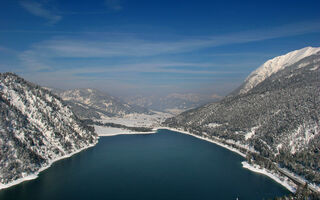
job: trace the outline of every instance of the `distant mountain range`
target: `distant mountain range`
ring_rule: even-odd
[[[201,107],[184,112],[177,116],[166,120],[163,125],[181,129],[202,137],[220,141],[247,154],[248,160],[269,169],[274,169],[278,167],[284,167],[313,183],[320,185],[320,48],[307,47],[269,60],[249,75],[245,81],[239,88],[219,102],[207,104]]]
[[[83,119],[99,119],[103,116],[114,117],[121,117],[128,114],[152,114],[152,110],[157,111],[177,113],[206,104],[206,103],[216,101],[223,98],[217,95],[184,94],[174,93],[164,97],[150,96],[132,96],[121,99],[95,89],[88,89],[90,88],[83,89],[63,90],[47,88],[60,97],[68,104],[76,115]]]
[[[60,98],[49,91],[39,86],[26,81],[14,74],[10,73],[0,74],[0,188],[10,185],[35,176],[39,171],[48,167],[53,162],[96,144],[98,137],[92,128],[85,125],[78,118]]]
[[[125,99],[129,104],[134,105],[138,105],[152,110],[172,112],[172,113],[184,111],[193,108],[203,105],[207,103],[220,100],[223,97],[216,95],[210,95],[192,94],[188,93],[188,94],[173,93],[163,97],[155,96],[133,96],[125,98]]]
[[[94,89],[82,89],[64,90],[66,91],[61,90],[57,90],[53,89],[52,92],[56,94],[62,98],[71,108],[75,114],[82,118],[90,119],[94,118],[99,119],[103,115],[110,117],[117,117],[135,113],[152,114],[149,110],[140,106],[134,105],[129,104],[118,98],[107,94],[98,90]]]

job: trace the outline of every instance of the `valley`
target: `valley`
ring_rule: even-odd
[[[14,74],[10,73],[1,74],[1,99],[3,110],[1,143],[7,142],[7,146],[2,147],[7,158],[1,160],[2,169],[1,188],[6,188],[22,182],[36,178],[39,173],[51,166],[54,162],[72,155],[97,144],[99,137],[121,135],[154,134],[164,128],[193,136],[213,143],[235,152],[247,160],[242,162],[242,167],[267,176],[279,183],[294,193],[306,184],[315,195],[320,192],[318,165],[319,161],[319,97],[318,93],[319,83],[319,64],[320,48],[307,47],[273,59],[268,61],[250,75],[239,88],[221,100],[193,108],[194,104],[190,104],[189,110],[185,107],[169,107],[160,111],[151,110],[140,105],[134,105],[100,91],[92,89],[78,89],[65,91],[41,87],[28,82]],[[176,111],[183,108],[188,110],[180,112],[168,112],[168,109]],[[8,120],[17,115],[18,121]],[[20,164],[31,158],[28,164]],[[8,131],[14,135],[7,135]],[[25,126],[27,120],[30,124]]]

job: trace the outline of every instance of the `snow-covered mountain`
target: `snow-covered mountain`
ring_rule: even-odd
[[[188,93],[186,94],[177,93],[173,93],[165,96],[134,96],[128,97],[125,99],[129,104],[142,106],[152,110],[163,111],[175,113],[176,112],[180,112],[203,105],[207,103],[219,100],[221,97],[217,95],[205,95]]]
[[[127,114],[132,114],[137,113],[144,114],[148,114],[152,113],[149,110],[139,106],[129,104],[116,97],[107,94],[98,90],[94,89],[75,89],[73,90],[68,90],[64,91],[58,90],[51,90],[55,93],[68,103],[71,107],[71,108],[79,117],[84,118],[94,118],[99,119],[101,115],[112,117],[117,116],[117,117],[126,115]]]
[[[305,47],[305,48],[293,51],[281,56],[279,56],[269,60],[262,65],[250,74],[246,79],[243,85],[239,89],[239,93],[242,94],[247,92],[262,82],[267,78],[281,70],[297,62],[306,57],[320,53],[320,46],[319,48],[309,47]],[[303,63],[298,67],[304,67],[305,65]]]
[[[0,171],[0,188],[15,184],[25,179],[28,179],[47,167],[53,162],[96,144],[98,138],[92,129],[81,122],[61,99],[47,90],[28,82],[14,74],[10,73],[0,74]]]
[[[220,141],[241,151],[246,154],[249,160],[273,171],[278,166],[287,168],[290,171],[303,177],[313,183],[320,185],[320,71],[320,48],[312,48],[308,47],[273,59],[267,62],[250,75],[245,82],[241,91],[227,97],[216,103],[211,103],[195,109],[187,111],[165,121],[164,125],[174,128],[179,128],[202,137]]]

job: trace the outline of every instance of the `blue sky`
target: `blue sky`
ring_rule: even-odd
[[[60,88],[96,88],[117,95],[129,95],[140,94],[151,95],[177,92],[184,93],[201,93],[225,95],[241,84],[248,74],[268,59],[307,46],[320,46],[320,1],[250,1],[160,0],[93,0],[89,1],[67,0],[0,0],[0,72],[12,71],[29,80],[45,86]]]

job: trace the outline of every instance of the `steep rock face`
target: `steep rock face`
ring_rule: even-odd
[[[241,88],[239,88],[239,93],[242,94],[247,92],[269,77],[273,74],[299,61],[304,58],[309,56],[314,55],[320,52],[320,48],[307,47],[302,49],[293,51],[281,56],[279,56],[269,60],[262,65],[250,74],[245,81]],[[303,62],[299,67],[304,67],[304,66]]]
[[[148,110],[139,106],[131,105],[124,102],[118,98],[114,97],[100,91],[93,89],[73,89],[75,90],[59,91],[54,92],[69,104],[74,112],[81,118],[95,118],[99,119],[101,115],[105,115],[110,117],[115,116],[122,116],[127,114],[138,113],[150,114],[151,112]]]
[[[66,156],[93,145],[97,143],[97,136],[92,129],[82,124],[82,123],[65,104],[62,100],[48,91],[38,86],[28,82],[14,74],[8,73],[0,74],[0,166],[0,185],[7,184],[38,172],[42,168],[49,166],[51,162],[55,161],[62,157]]]
[[[175,128],[181,128],[194,134],[210,138],[216,137],[227,143],[239,148],[253,149],[261,156],[304,177],[313,183],[320,184],[320,71],[320,54],[317,53],[304,58],[274,73],[267,77],[245,93],[229,96],[219,102],[208,104],[202,107],[185,112],[173,118],[166,120],[165,125]],[[297,59],[290,58],[292,61]]]

